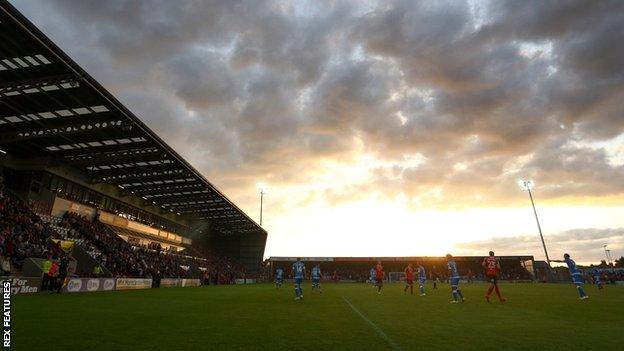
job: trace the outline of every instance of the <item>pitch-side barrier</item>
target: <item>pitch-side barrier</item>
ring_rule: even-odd
[[[65,293],[124,290],[148,289],[152,288],[152,279],[134,278],[68,278],[62,290]],[[19,294],[36,293],[41,291],[42,278],[38,277],[7,277],[0,280],[11,282],[11,291],[12,295]],[[161,281],[161,287],[192,287],[201,285],[200,279],[164,278]],[[0,287],[0,293],[4,293],[4,283]]]

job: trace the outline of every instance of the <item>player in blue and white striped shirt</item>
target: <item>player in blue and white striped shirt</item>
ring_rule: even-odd
[[[275,281],[276,287],[277,289],[281,288],[281,286],[283,282],[283,278],[284,272],[282,268],[277,268],[276,273],[276,277]]]
[[[303,299],[303,293],[301,285],[305,274],[305,265],[298,257],[296,261],[292,266],[292,274],[294,279],[295,289],[295,293],[296,295],[295,300]]]
[[[565,253],[564,256],[564,260],[552,260],[552,262],[566,263],[567,265],[574,284],[577,288],[579,295],[579,299],[584,300],[589,298],[584,291],[583,286],[582,288],[583,282],[582,273],[578,269],[575,262],[571,259],[569,254]]]
[[[419,285],[420,296],[425,296],[425,294],[426,272],[424,266],[419,262],[417,262],[417,270]]]
[[[601,275],[599,270],[597,269],[593,269],[592,274],[594,284],[599,288],[597,289],[603,289],[602,283],[601,280]]]
[[[319,264],[317,264],[317,265],[313,267],[311,271],[312,284],[312,288],[313,292],[315,290],[319,291],[319,293],[323,293],[320,283],[322,276],[321,270]]]
[[[372,285],[375,286],[376,278],[376,272],[374,267],[373,266],[370,270],[370,275],[369,279]]]
[[[463,303],[465,300],[461,291],[458,287],[460,277],[458,272],[457,265],[453,258],[451,254],[446,255],[448,270],[449,270],[450,280],[452,291],[453,300],[449,301],[452,303],[458,303],[460,298]]]

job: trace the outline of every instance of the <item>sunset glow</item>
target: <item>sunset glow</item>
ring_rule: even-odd
[[[570,251],[579,263],[599,262],[604,257],[603,244],[608,244],[615,258],[624,254],[624,32],[620,15],[590,4],[570,11],[566,2],[535,3],[524,7],[502,2],[408,1],[283,1],[209,4],[161,1],[157,7],[135,2],[98,2],[83,6],[82,2],[21,0],[11,2],[186,159],[255,220],[259,220],[261,189],[263,194],[263,226],[269,233],[265,256],[396,256],[457,254],[482,255],[492,248],[500,254],[524,254],[544,258],[528,193],[517,184],[521,178],[534,181],[532,192],[552,258]]]

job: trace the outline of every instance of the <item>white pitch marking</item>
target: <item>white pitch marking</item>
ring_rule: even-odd
[[[398,351],[402,351],[401,347],[397,344],[382,330],[375,324],[360,312],[348,299],[343,296],[343,300],[348,304],[350,308],[366,322],[390,345],[393,350]]]

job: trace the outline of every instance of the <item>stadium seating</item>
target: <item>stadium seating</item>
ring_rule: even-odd
[[[134,277],[157,277],[180,278],[197,277],[199,258],[190,258],[186,259],[180,256],[139,247],[134,247],[126,242],[105,225],[99,222],[91,222],[82,216],[68,211],[62,219],[71,228],[89,240],[103,253],[102,262],[115,276]],[[190,267],[187,269],[182,267]]]
[[[4,274],[18,274],[25,258],[48,258],[57,259],[62,255],[61,240],[69,241],[78,246],[109,270],[114,277],[195,278],[202,278],[212,283],[227,284],[244,275],[240,266],[234,264],[228,259],[211,253],[205,257],[196,257],[172,253],[160,249],[157,244],[144,247],[135,247],[127,243],[104,224],[98,221],[92,222],[77,214],[68,212],[62,217],[35,214],[27,204],[16,198],[0,192],[0,252],[2,257],[9,260],[12,269]]]
[[[8,257],[12,266],[11,273],[15,270],[19,270],[27,257],[35,257],[39,258],[46,257],[58,258],[61,253],[60,245],[50,240],[54,236],[58,237],[58,233],[55,233],[51,227],[32,212],[25,203],[7,196],[0,196],[0,249],[3,256]]]
[[[239,267],[231,263],[229,259],[212,254],[201,257],[183,255],[160,250],[158,246],[133,246],[122,239],[107,225],[97,221],[91,222],[84,217],[74,213],[69,212],[64,215],[63,224],[76,231],[89,240],[103,253],[102,264],[110,270],[114,276],[133,277],[204,278],[202,271],[207,271],[213,282],[221,284],[231,283],[235,278],[241,277],[242,273]]]

